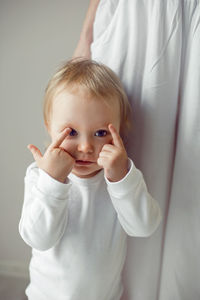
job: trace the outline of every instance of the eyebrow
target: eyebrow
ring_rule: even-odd
[[[63,123],[65,124],[61,124],[60,123],[59,128],[64,128],[67,127],[72,128],[76,127],[71,124],[73,123]],[[106,127],[107,129],[109,124],[110,123],[105,123],[101,124],[97,124],[97,126],[95,126],[96,128],[101,129]]]
[[[63,128],[63,129],[67,127],[72,128],[74,127],[70,124],[72,123],[65,123],[63,124],[59,124],[59,128]]]

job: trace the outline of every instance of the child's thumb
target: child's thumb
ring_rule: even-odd
[[[42,156],[42,155],[39,149],[35,146],[31,144],[30,143],[27,147],[31,152],[36,162],[40,161],[39,160]]]

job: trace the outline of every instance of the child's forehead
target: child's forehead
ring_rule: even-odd
[[[98,94],[97,94],[89,88],[80,84],[68,84],[60,87],[58,91],[59,91],[59,95],[61,95],[65,96],[67,94],[78,95],[82,98],[90,100],[97,98],[98,98]]]
[[[65,99],[69,94],[74,96],[78,96],[82,102],[83,100],[88,101],[100,101],[100,103],[108,105],[113,105],[117,106],[119,104],[119,100],[118,100],[116,95],[111,94],[104,92],[106,91],[98,92],[100,91],[95,91],[83,85],[79,84],[67,84],[69,85],[64,85],[59,87],[56,94],[54,98],[54,102],[60,98]]]
[[[63,88],[60,92],[55,98],[53,102],[52,114],[53,118],[60,122],[64,120],[67,120],[71,122],[78,119],[83,120],[85,118],[90,119],[90,123],[92,120],[96,123],[98,122],[100,123],[104,122],[105,124],[108,120],[116,118],[120,121],[120,109],[119,105],[118,105],[115,100],[115,104],[109,99],[104,98],[100,96],[92,95],[88,88],[78,86],[74,87],[70,88]]]

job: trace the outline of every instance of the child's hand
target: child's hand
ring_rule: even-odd
[[[108,124],[110,125],[108,127],[113,139],[112,144],[106,144],[103,146],[98,158],[97,163],[104,168],[104,172],[106,177],[109,181],[115,182],[121,180],[128,172],[128,157],[122,140],[120,136],[112,124]]]
[[[32,144],[28,145],[28,148],[31,152],[36,162],[38,167],[42,169],[52,177],[57,180],[64,183],[65,182],[68,175],[71,171],[73,167],[75,160],[71,155],[61,148],[60,147],[60,146],[64,140],[69,134],[72,130],[69,128],[65,128],[57,138],[56,140],[52,142],[48,148],[43,156],[38,148]]]

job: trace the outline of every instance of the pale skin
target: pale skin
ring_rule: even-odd
[[[52,177],[58,181],[65,183],[70,171],[80,178],[89,178],[94,176],[102,169],[104,169],[104,173],[107,179],[112,182],[116,182],[124,178],[128,171],[128,157],[122,140],[119,133],[119,118],[117,106],[107,105],[100,100],[89,99],[86,91],[80,88],[74,92],[65,91],[54,100],[52,111],[52,117],[50,123],[46,125],[52,141],[43,156],[37,147],[31,144],[27,147],[32,153],[38,167],[42,169]]]
[[[91,55],[90,46],[93,40],[93,25],[95,18],[97,8],[99,4],[100,0],[90,0],[89,5],[84,22],[82,28],[79,41],[73,55],[73,57],[82,57],[91,58]]]

